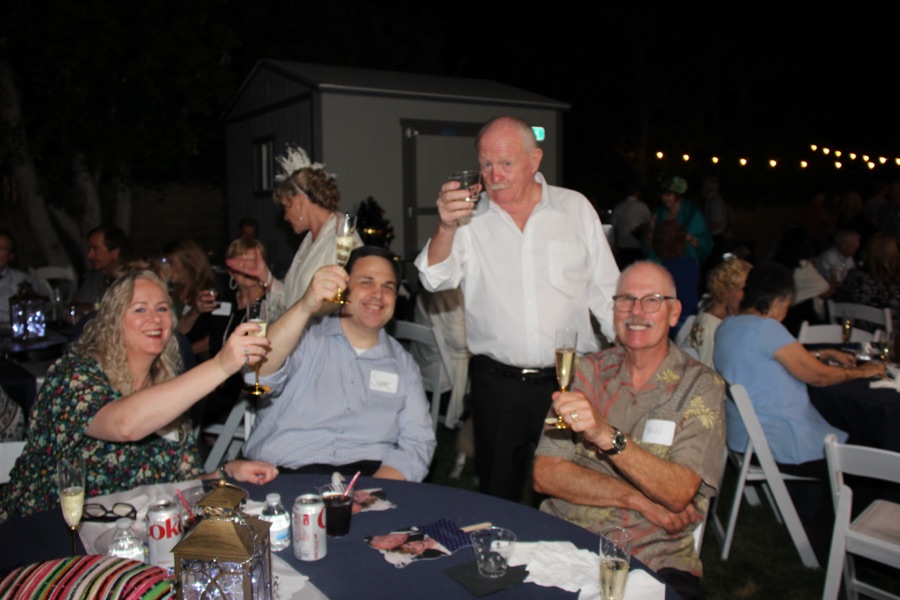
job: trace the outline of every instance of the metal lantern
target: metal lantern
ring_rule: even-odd
[[[45,299],[37,294],[28,281],[20,283],[18,292],[9,298],[10,321],[12,328],[12,335],[13,339],[22,341],[46,337],[46,316],[44,310]]]
[[[198,521],[173,549],[177,587],[177,597],[181,600],[227,600],[245,599],[272,600],[271,554],[269,533],[270,523],[245,514],[238,508],[248,495],[244,490],[220,480],[218,486],[197,504],[203,513]]]

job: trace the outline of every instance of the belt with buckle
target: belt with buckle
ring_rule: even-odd
[[[519,367],[504,364],[484,355],[477,355],[473,357],[473,364],[494,374],[519,380],[526,383],[544,383],[556,380],[556,372],[555,367],[547,367],[543,368],[533,367]]]

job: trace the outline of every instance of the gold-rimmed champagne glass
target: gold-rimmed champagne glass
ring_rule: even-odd
[[[248,303],[246,315],[246,322],[255,324],[259,326],[259,331],[248,334],[260,337],[265,337],[267,332],[267,314],[268,302],[264,297],[257,301]],[[259,384],[259,375],[260,363],[254,364],[255,381],[255,385],[248,385],[244,386],[243,391],[256,396],[260,396],[269,392],[271,387]]]
[[[73,555],[77,555],[77,529],[82,516],[85,496],[85,474],[83,461],[79,458],[63,458],[57,462],[57,482],[62,512],[66,523],[71,531]]]
[[[845,315],[842,321],[842,341],[844,345],[850,343],[852,335],[853,320],[851,316]]]
[[[345,213],[337,215],[336,248],[336,264],[342,267],[346,266],[353,248],[354,240],[354,234],[356,230],[357,216]],[[337,294],[329,301],[339,304],[346,304],[351,302],[343,297],[343,289],[339,288]]]
[[[572,377],[577,345],[577,330],[573,328],[558,328],[555,334],[555,347],[556,373],[560,391],[567,391],[571,384]],[[552,424],[558,429],[567,429],[568,425],[565,421],[563,415],[557,415],[556,419],[548,418],[548,424]]]

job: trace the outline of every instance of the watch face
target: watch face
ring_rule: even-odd
[[[627,441],[625,436],[621,431],[617,431],[613,438],[613,446],[616,451],[620,452],[625,449]]]

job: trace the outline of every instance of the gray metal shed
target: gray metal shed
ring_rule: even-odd
[[[256,217],[260,222],[260,238],[266,245],[277,273],[286,270],[300,241],[282,221],[281,208],[273,205],[270,194],[275,158],[291,142],[305,147],[312,160],[323,162],[338,177],[342,210],[355,213],[361,201],[372,195],[383,208],[397,235],[391,248],[408,260],[414,257],[431,233],[436,221],[435,202],[439,188],[451,171],[478,167],[473,138],[484,122],[497,115],[514,115],[544,129],[542,172],[552,184],[557,182],[561,164],[562,111],[569,108],[568,104],[493,81],[456,78],[270,60],[259,61],[243,83],[226,114],[228,183],[227,196],[229,234],[234,232],[241,216]]]

